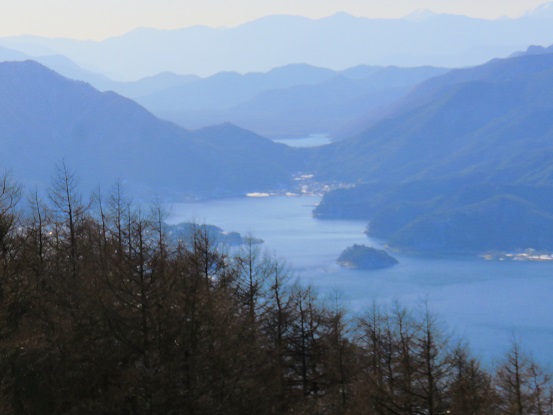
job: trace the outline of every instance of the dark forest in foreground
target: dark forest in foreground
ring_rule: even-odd
[[[486,369],[462,342],[451,341],[433,314],[426,309],[408,311],[399,305],[388,307],[373,306],[355,318],[337,300],[321,301],[313,289],[294,282],[281,261],[262,255],[253,243],[233,252],[211,240],[205,227],[199,226],[176,243],[170,243],[163,226],[164,213],[159,205],[147,210],[132,205],[118,185],[106,196],[95,195],[89,204],[78,193],[75,178],[62,164],[45,200],[33,195],[26,204],[20,187],[7,175],[0,184],[0,412],[4,414],[84,414],[88,413],[169,414],[455,414],[553,414],[553,403],[549,375],[514,345],[494,369]]]

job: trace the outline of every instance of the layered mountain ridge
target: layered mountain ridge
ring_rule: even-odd
[[[44,185],[52,174],[55,164],[63,160],[73,169],[78,170],[85,187],[90,189],[98,185],[106,186],[118,179],[128,183],[137,192],[150,192],[154,189],[161,194],[223,196],[269,188],[281,188],[289,185],[291,173],[284,168],[294,159],[291,149],[258,136],[235,127],[226,126],[226,141],[217,141],[217,136],[222,133],[216,128],[206,129],[199,134],[160,120],[134,102],[111,92],[101,93],[85,83],[66,79],[36,62],[0,63],[0,139],[4,149],[0,162],[1,167],[12,170],[15,176],[27,183]],[[256,159],[232,150],[232,140],[247,135],[254,151],[259,146]],[[276,166],[273,160],[281,160]]]
[[[413,66],[428,65],[452,67],[480,64],[494,57],[506,56],[526,45],[550,43],[553,35],[552,17],[547,7],[518,18],[490,20],[443,14],[433,14],[424,18],[376,19],[357,17],[342,13],[319,19],[312,19],[296,16],[269,16],[226,29],[197,26],[172,30],[138,29],[123,35],[100,41],[78,41],[66,39],[52,39],[29,36],[0,39],[0,44],[34,56],[60,54],[68,57],[87,69],[101,72],[114,79],[133,80],[165,71],[208,76],[222,71],[255,72],[299,62],[337,70],[361,64]]]
[[[386,240],[394,247],[408,250],[455,253],[478,252],[494,249],[513,250],[531,248],[553,250],[553,210],[547,202],[553,188],[553,54],[527,54],[509,59],[495,60],[481,66],[451,71],[423,82],[362,133],[337,143],[314,149],[290,149],[228,123],[191,131],[159,119],[137,104],[114,93],[101,93],[85,83],[68,80],[34,62],[0,64],[0,139],[5,150],[0,163],[28,184],[45,184],[59,160],[78,170],[88,189],[121,179],[131,185],[131,189],[145,194],[153,190],[176,197],[223,197],[257,191],[291,190],[295,173],[313,174],[319,182],[358,184],[354,188],[338,190],[327,194],[314,214],[324,218],[353,218],[370,220],[369,233]]]

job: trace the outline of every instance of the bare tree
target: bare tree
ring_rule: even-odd
[[[492,415],[497,413],[496,408],[497,398],[494,391],[490,374],[483,370],[478,360],[470,356],[467,345],[457,344],[453,349],[449,355],[450,367],[449,383],[446,395],[447,395],[448,407],[451,414],[480,415]]]
[[[56,173],[49,191],[49,198],[58,217],[58,224],[67,228],[68,235],[61,234],[61,245],[68,245],[70,264],[73,276],[75,277],[77,272],[78,256],[77,239],[78,226],[84,218],[88,205],[83,204],[82,197],[78,190],[79,181],[74,171],[70,171],[64,161],[56,165]]]
[[[15,256],[19,251],[19,246],[18,239],[15,234],[17,225],[20,220],[20,215],[16,208],[21,197],[21,188],[13,179],[9,173],[5,172],[0,178],[0,257],[2,269],[2,275],[3,279],[8,278],[11,271],[11,265]]]
[[[543,370],[533,359],[522,351],[519,343],[515,341],[505,356],[502,362],[498,368],[495,375],[495,387],[500,403],[499,408],[501,414],[512,415],[535,415],[546,414],[550,411],[548,403],[551,398],[549,395],[551,386],[550,379],[550,375]]]

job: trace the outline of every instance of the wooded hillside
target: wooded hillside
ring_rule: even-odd
[[[433,314],[426,309],[409,311],[398,305],[386,308],[375,305],[363,315],[353,316],[337,299],[322,301],[313,289],[294,282],[282,262],[262,254],[253,243],[234,251],[212,242],[205,227],[199,226],[172,244],[164,233],[162,207],[156,204],[149,210],[132,204],[118,184],[108,195],[95,194],[89,204],[77,191],[75,176],[62,164],[45,200],[34,194],[29,199],[8,175],[0,184],[0,412],[4,414],[287,414],[551,414],[553,406],[549,376],[515,345],[493,370],[486,370],[464,345],[450,341]]]

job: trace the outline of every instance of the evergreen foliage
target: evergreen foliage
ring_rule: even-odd
[[[354,245],[347,248],[342,252],[337,261],[341,265],[345,267],[357,269],[376,269],[389,267],[399,263],[396,259],[389,255],[386,251],[377,249],[363,245],[354,244]]]

